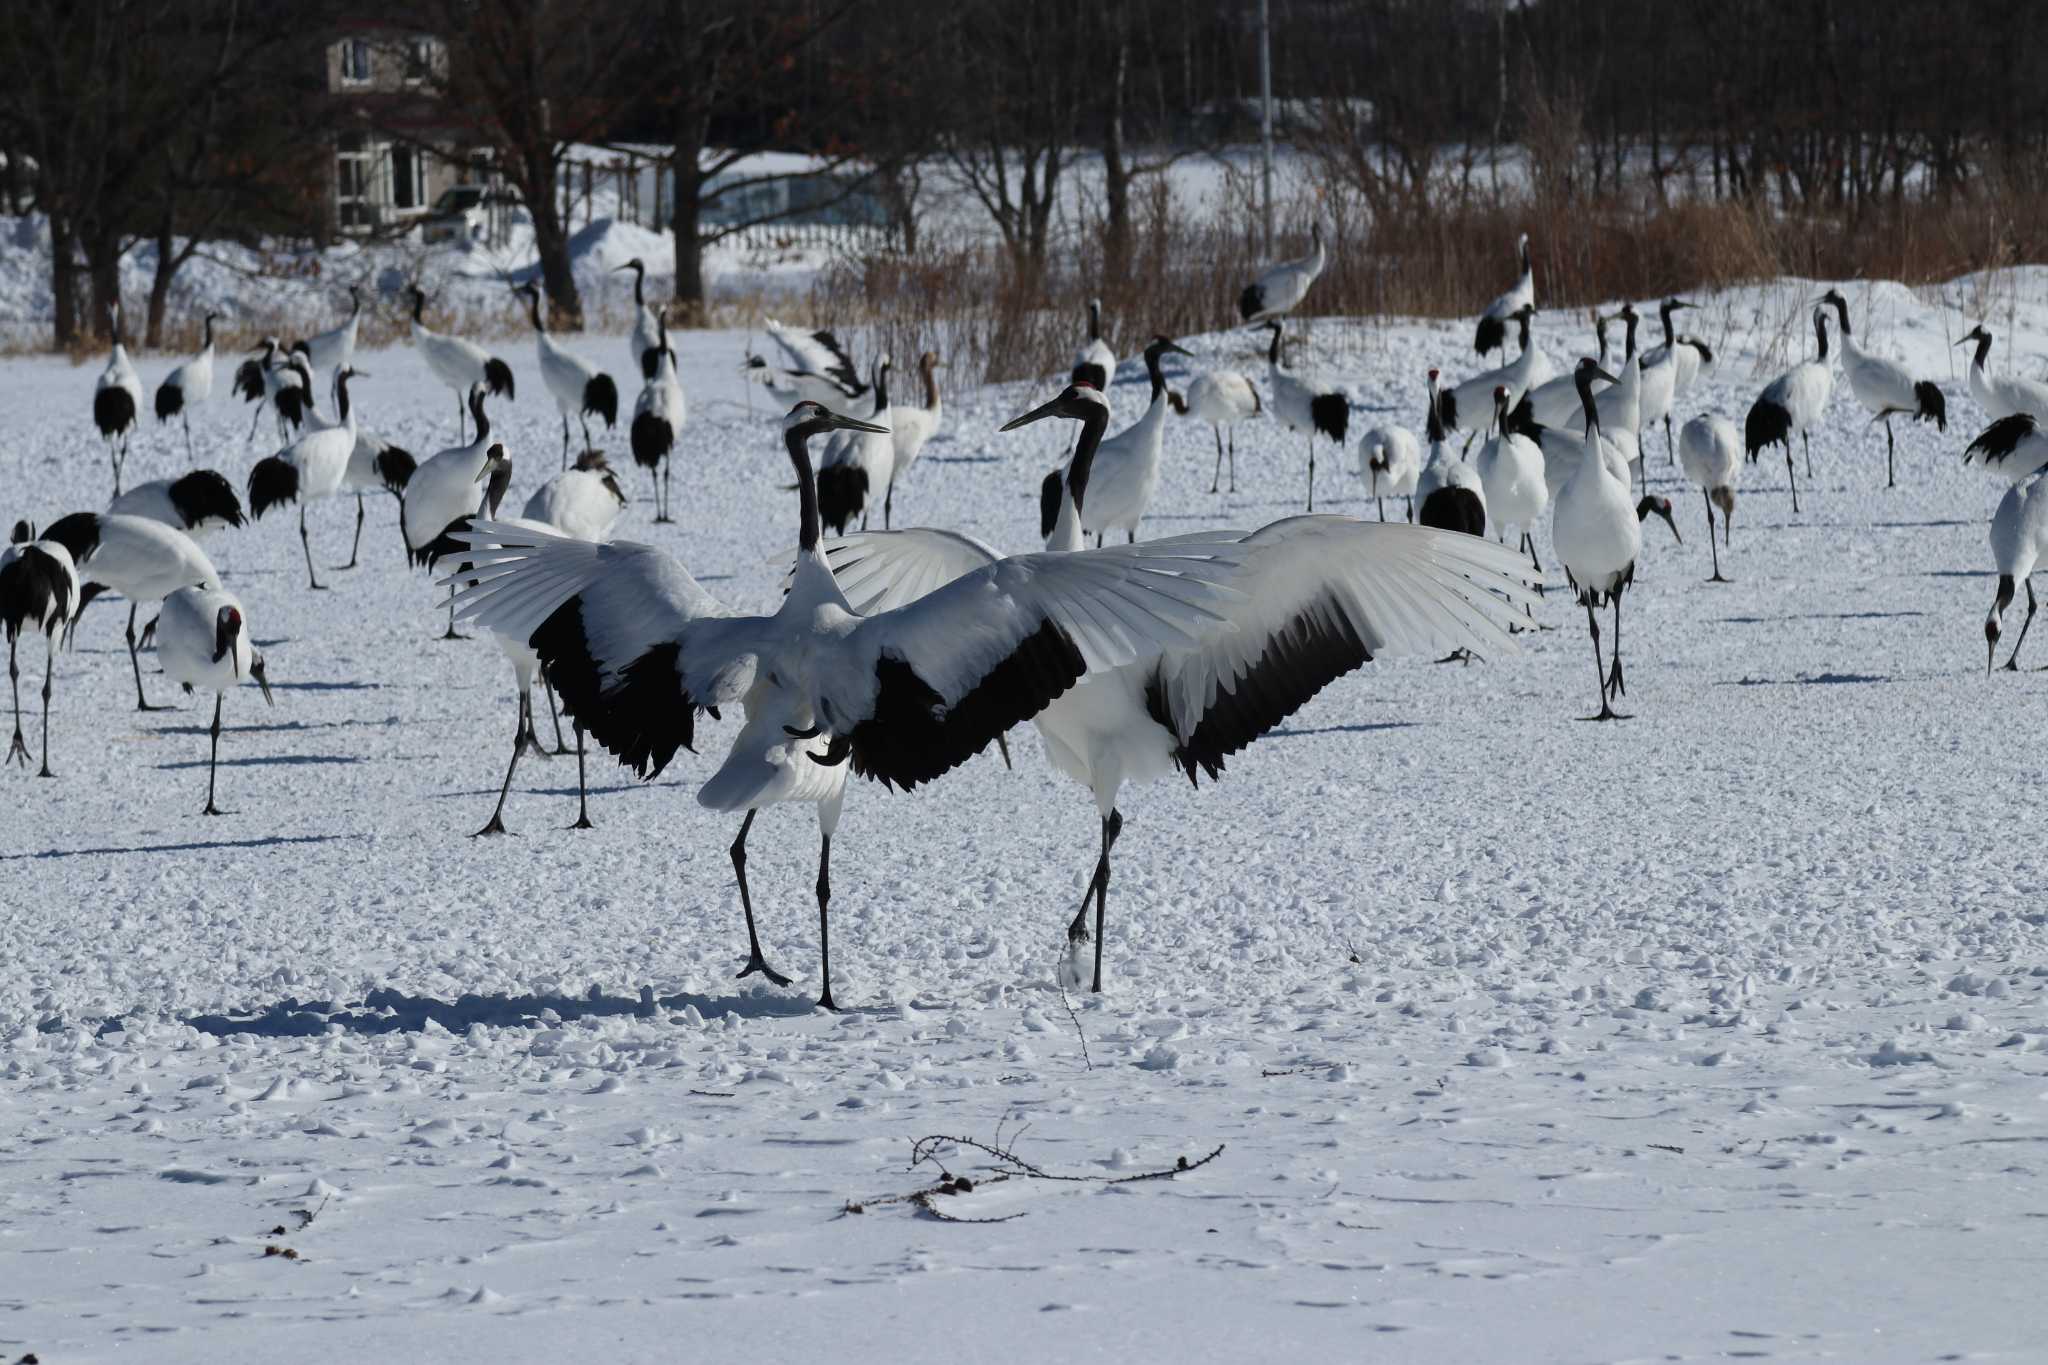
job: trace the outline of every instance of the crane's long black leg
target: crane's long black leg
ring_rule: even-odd
[[[662,520],[672,523],[672,474],[673,452],[669,456],[664,456],[662,464],[662,487],[663,491],[661,513]]]
[[[452,587],[448,605],[448,623],[446,631],[443,636],[439,637],[442,641],[461,641],[471,638],[456,632],[455,625],[454,594]]]
[[[737,975],[739,979],[758,971],[777,986],[788,986],[791,980],[768,965],[761,951],[746,876],[746,840],[757,811],[748,810],[739,832],[729,851],[740,890],[750,948],[748,963]]]
[[[884,506],[885,514],[885,531],[892,529],[893,505],[893,475],[886,489]]]
[[[363,494],[359,490],[356,494],[357,510],[354,538],[352,544],[350,561],[342,567],[346,571],[358,567],[360,539],[366,514]]]
[[[1608,683],[1600,646],[1600,637],[1592,592],[1587,592],[1581,597],[1586,610],[1596,669],[1596,678],[1602,699],[1600,711],[1592,720],[1606,720],[1616,718],[1608,700]]]
[[[1014,766],[1005,734],[998,734],[997,739],[999,750],[1005,764],[1006,770],[1014,772]]]
[[[1376,495],[1375,500],[1378,513],[1378,518],[1380,522],[1384,523],[1386,519],[1384,511],[1384,497]]]
[[[570,431],[566,413],[563,413],[561,418],[562,426],[561,469],[566,470],[568,466],[567,456],[570,443]]]
[[[211,742],[207,804],[202,814],[212,816],[224,814],[217,807],[215,800],[219,735],[221,731],[221,713],[224,694],[216,692],[216,705],[210,729]]]
[[[131,666],[137,691],[138,703],[138,710],[146,712],[171,708],[152,705],[147,702],[142,683],[134,624],[137,606],[131,603],[126,632],[126,637],[131,660]]]
[[[821,848],[816,890],[819,911],[822,990],[818,1003],[820,1007],[836,1012],[838,1008],[832,994],[829,948],[829,922],[828,907],[830,896],[829,866],[831,838],[830,834],[821,834]]]
[[[595,828],[587,812],[587,787],[586,783],[584,731],[579,723],[574,728],[578,741],[576,753],[578,766],[579,800],[579,818],[569,829],[579,830]]]
[[[1306,509],[1309,513],[1313,513],[1313,499],[1315,468],[1315,457],[1313,439],[1312,435],[1309,441],[1308,468],[1308,482],[1307,505]]]
[[[1225,455],[1224,442],[1220,425],[1212,423],[1212,433],[1216,441],[1217,455],[1211,490],[1212,495],[1219,491]]]
[[[311,558],[309,538],[306,523],[306,505],[302,499],[299,520],[299,529],[309,577],[309,585],[312,590],[323,590],[323,585],[317,582]]]
[[[459,390],[454,393],[458,408],[458,445],[466,445],[466,419],[467,413],[463,394]]]
[[[1098,994],[1102,991],[1102,958],[1106,911],[1106,894],[1110,879],[1110,853],[1124,823],[1119,811],[1114,808],[1103,822],[1102,850],[1095,881],[1096,908],[1093,977],[1091,991]]]
[[[1715,523],[1712,498],[1710,493],[1703,489],[1703,495],[1706,505],[1706,517],[1709,531],[1708,540],[1713,556],[1713,574],[1708,582],[1723,583],[1730,581],[1722,576],[1718,564],[1718,550],[1715,539]]]
[[[1810,439],[1807,432],[1802,429],[1802,446],[1807,477],[1811,480],[1812,476],[1810,452]]]
[[[1790,486],[1792,502],[1792,511],[1795,516],[1799,513],[1799,509],[1795,470],[1788,443],[1786,447],[1786,455],[1788,474],[1788,482]]]
[[[1894,455],[1895,439],[1890,417],[1886,416],[1884,422],[1887,438],[1887,489],[1895,487]]]
[[[189,425],[189,407],[182,412],[181,417],[187,449],[188,463],[192,458],[192,444]]]
[[[1667,439],[1667,466],[1675,464],[1675,443],[1674,443],[1670,416],[1668,411],[1662,419],[1665,434]]]
[[[579,422],[584,442],[584,448],[587,452],[592,446],[586,414],[579,413]]]
[[[9,640],[9,673],[13,694],[14,718],[14,732],[7,759],[10,764],[18,758],[25,769],[29,757],[21,727],[18,682],[18,667],[16,659],[17,640]]]
[[[542,678],[544,689],[550,702],[551,716],[558,746],[551,756],[565,756],[569,751],[562,735],[556,698],[546,674],[542,673]],[[542,754],[549,753],[545,749],[541,749]]]
[[[2036,600],[2030,576],[2026,584],[2027,590],[2028,609],[2021,633],[2005,666],[2007,670],[2018,671],[2017,660],[2019,653],[2036,612]]]
[[[1229,452],[1230,492],[1235,493],[1234,431],[1234,425],[1230,432]]]
[[[41,767],[38,776],[45,778],[55,777],[49,766],[49,719],[50,715],[55,646],[54,639],[46,637],[47,652],[45,677],[42,690],[43,710]]]
[[[502,820],[502,812],[517,765],[531,735],[530,691],[522,691],[519,696],[518,717],[512,754],[493,814],[488,823],[470,837],[507,833]]]
[[[265,401],[259,400],[252,415],[252,424],[245,442],[245,446],[254,439],[265,405]]]
[[[1611,595],[1614,623],[1614,638],[1611,649],[1612,663],[1609,681],[1609,695],[1625,695],[1626,691],[1623,679],[1623,671],[1620,653],[1621,646],[1620,611],[1621,593],[1617,591]]]

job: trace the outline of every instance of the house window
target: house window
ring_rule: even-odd
[[[402,144],[392,146],[390,162],[392,180],[391,202],[394,209],[402,211],[417,211],[426,207],[425,154],[414,147]]]
[[[344,85],[362,85],[370,82],[372,73],[372,50],[370,42],[363,39],[351,39],[343,41],[341,53],[341,79]]]
[[[371,177],[374,163],[372,150],[363,134],[345,134],[339,141],[337,149],[337,182],[336,201],[338,225],[342,231],[367,231],[375,224],[371,192]]]
[[[409,85],[418,85],[430,78],[433,72],[434,43],[432,39],[424,37],[415,37],[407,40],[405,47],[405,82]]]

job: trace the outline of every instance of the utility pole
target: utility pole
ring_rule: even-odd
[[[1259,52],[1262,99],[1262,164],[1263,194],[1262,211],[1265,254],[1271,258],[1274,249],[1273,204],[1273,110],[1269,0],[1259,0]]]

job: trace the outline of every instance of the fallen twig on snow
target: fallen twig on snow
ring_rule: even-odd
[[[942,1198],[970,1193],[979,1188],[1015,1180],[1041,1180],[1110,1186],[1172,1178],[1206,1165],[1224,1153],[1224,1143],[1197,1159],[1179,1156],[1172,1167],[1119,1176],[1052,1172],[1022,1159],[1011,1147],[1003,1145],[1000,1125],[993,1141],[943,1134],[928,1135],[914,1141],[910,1169],[915,1170],[928,1163],[938,1168],[940,1180],[919,1190],[861,1201],[847,1201],[841,1212],[849,1214],[865,1213],[870,1205],[906,1203],[941,1221],[960,1223],[1000,1223],[1023,1217],[1023,1211],[995,1217],[968,1218],[951,1213],[938,1202]],[[947,1146],[980,1152],[997,1162],[993,1171],[977,1180],[950,1172],[940,1154]]]

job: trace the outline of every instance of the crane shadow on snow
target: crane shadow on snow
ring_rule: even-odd
[[[233,725],[224,724],[221,731],[225,737],[239,734],[308,732],[316,730],[351,728],[391,728],[400,724],[395,716],[379,720],[351,720],[320,722],[295,721],[265,724]],[[207,736],[210,732],[210,726],[202,724],[164,726],[155,733],[166,736]]]
[[[215,850],[257,848],[336,841],[341,839],[367,837],[362,835],[305,835],[301,836],[276,836],[236,840],[190,841],[163,845],[120,847],[94,847],[71,849],[54,849],[30,853],[0,855],[0,861],[38,860],[84,856],[108,856],[153,853],[180,853]]]
[[[714,996],[686,992],[654,998],[651,991],[638,998],[605,995],[595,989],[585,996],[465,994],[446,1001],[387,988],[370,991],[359,1004],[288,999],[246,1013],[197,1015],[180,1021],[196,1029],[218,1036],[241,1034],[271,1037],[317,1036],[336,1026],[361,1034],[421,1031],[431,1022],[451,1032],[463,1032],[473,1025],[540,1028],[591,1017],[639,1016],[648,1018],[693,1006],[703,1018],[734,1016],[745,1018],[802,1017],[816,1008],[807,997],[765,990]]]
[[[352,765],[368,762],[364,757],[356,755],[320,755],[283,754],[220,758],[219,766],[235,767],[254,766],[291,766]],[[161,771],[174,771],[209,767],[208,759],[186,760],[155,765]]]
[[[1339,734],[1367,733],[1420,727],[1421,722],[1409,721],[1388,721],[1384,722],[1369,722],[1313,728],[1275,729],[1269,732],[1269,738],[1288,738],[1311,737]]]

